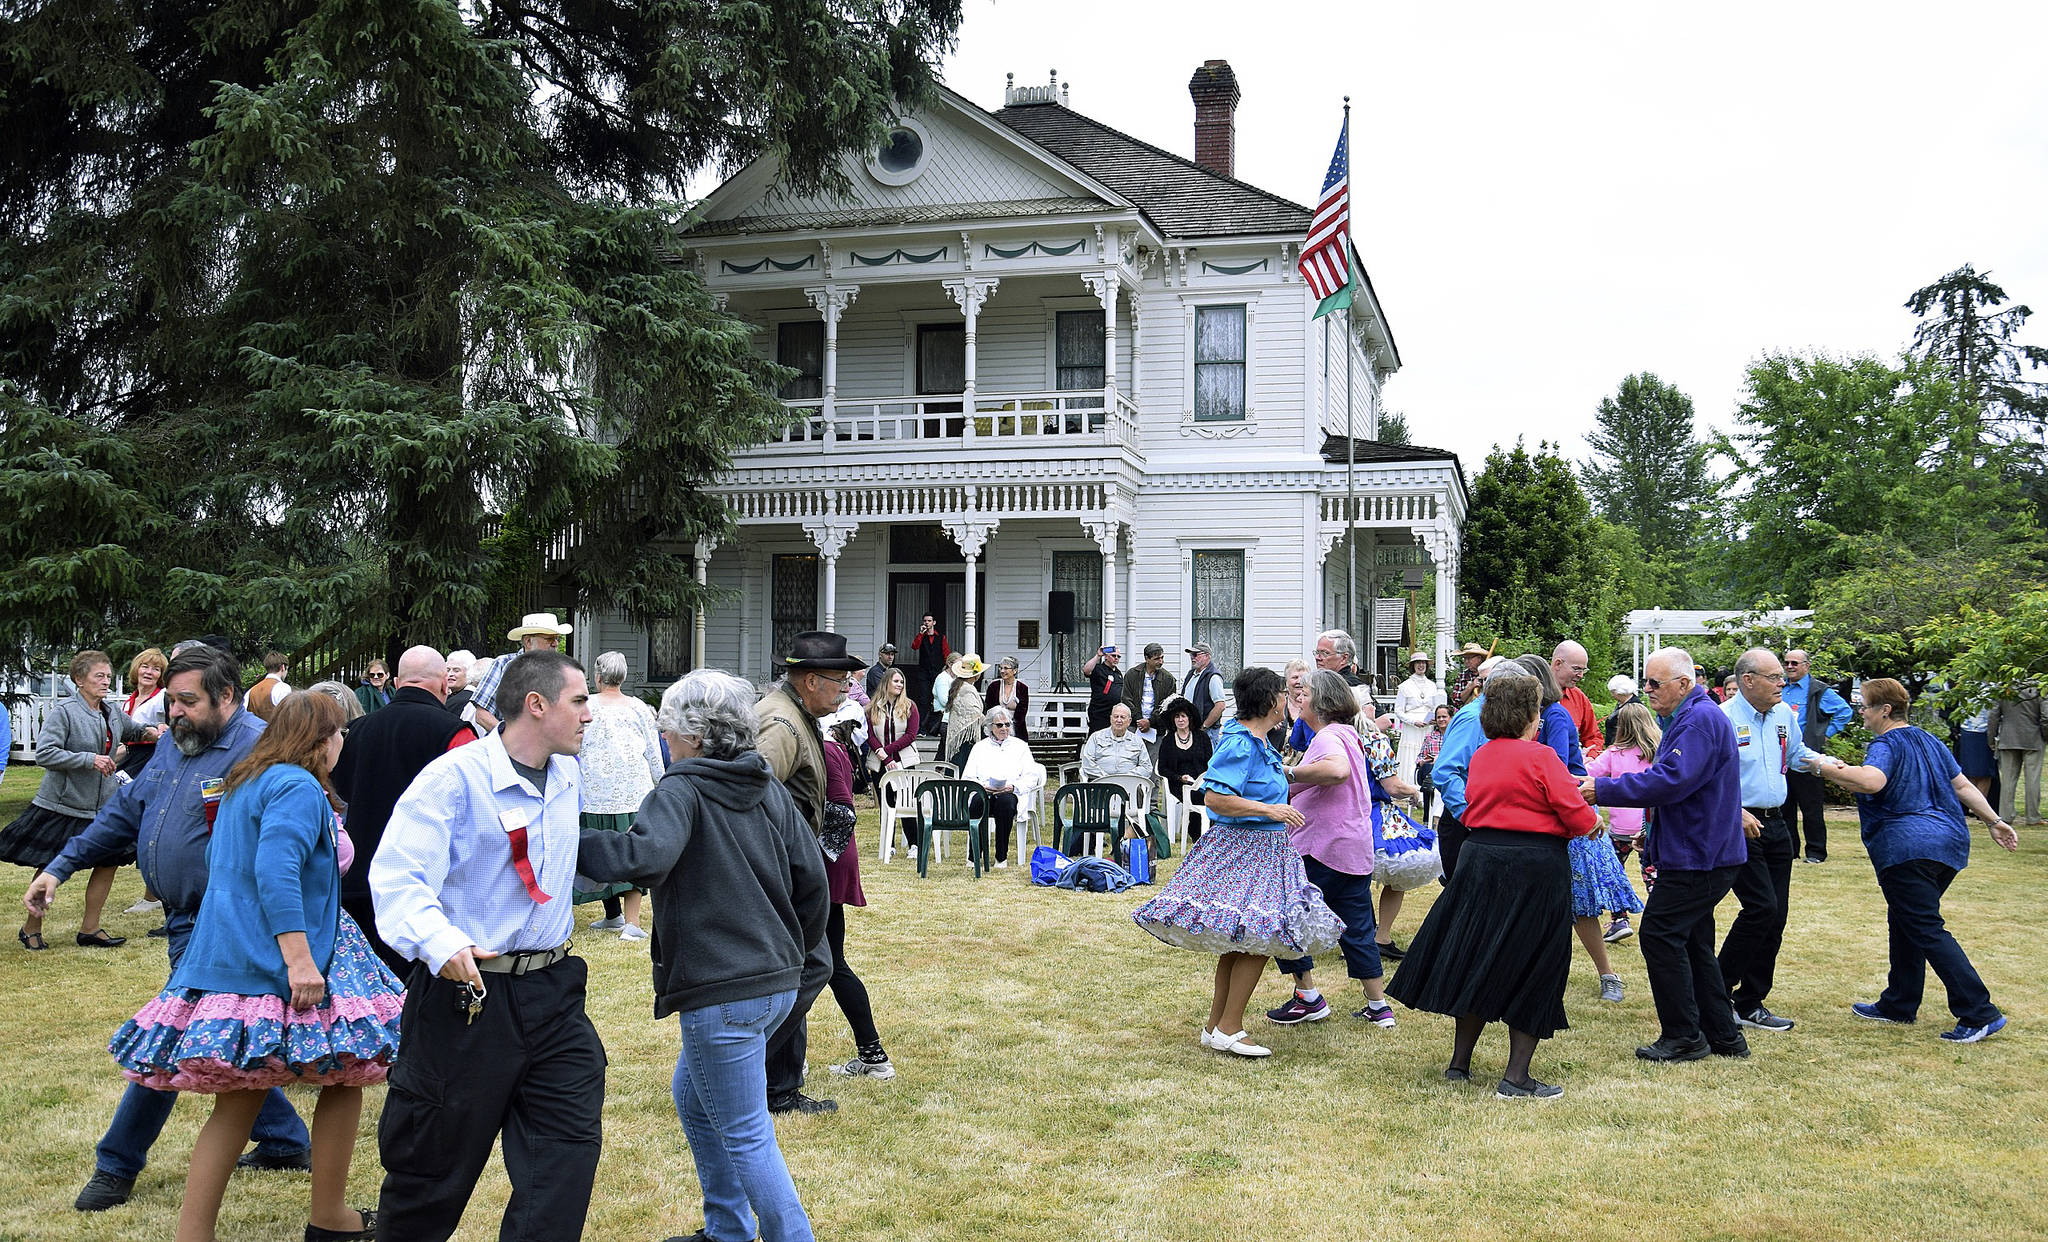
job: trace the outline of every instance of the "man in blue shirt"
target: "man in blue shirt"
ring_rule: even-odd
[[[1710,1054],[1746,1058],[1749,1050],[1731,1012],[1726,987],[1714,949],[1714,912],[1747,859],[1734,735],[1727,718],[1695,680],[1693,658],[1682,649],[1665,648],[1650,656],[1642,689],[1655,712],[1672,717],[1650,769],[1629,775],[1583,779],[1582,792],[1597,805],[1657,808],[1658,814],[1645,839],[1645,862],[1658,868],[1639,939],[1661,1028],[1659,1040],[1636,1049],[1638,1058],[1655,1062],[1694,1061]]]
[[[220,649],[195,644],[174,656],[166,670],[164,695],[172,745],[159,745],[150,762],[34,880],[24,898],[32,912],[47,909],[57,887],[77,871],[118,858],[133,847],[145,882],[163,901],[170,964],[174,969],[185,952],[208,881],[207,844],[227,772],[251,752],[265,725],[254,713],[239,710],[240,669],[235,660]],[[95,1171],[74,1204],[79,1211],[99,1211],[124,1203],[176,1101],[176,1094],[129,1084],[97,1149]],[[271,1089],[253,1128],[256,1148],[240,1160],[243,1168],[310,1169],[309,1132],[281,1090]]]
[[[1788,916],[1793,853],[1792,835],[1786,821],[1787,776],[1815,769],[1818,760],[1802,739],[1796,718],[1780,693],[1786,678],[1777,658],[1767,649],[1753,648],[1739,656],[1733,669],[1738,692],[1721,705],[1735,734],[1747,860],[1736,875],[1733,890],[1742,905],[1722,945],[1719,961],[1737,1024],[1754,1029],[1789,1032],[1795,1022],[1770,1012],[1763,1004],[1772,984]]]
[[[1504,667],[1505,662],[1498,657],[1488,657],[1474,672],[1473,699],[1456,712],[1443,738],[1432,779],[1443,805],[1437,828],[1444,883],[1448,883],[1462,845],[1469,834],[1462,821],[1467,805],[1465,788],[1470,761],[1480,746],[1486,741],[1479,717],[1484,701],[1483,689],[1488,678]]]
[[[1831,688],[1812,674],[1808,653],[1799,649],[1787,650],[1783,663],[1787,679],[1782,698],[1799,722],[1802,743],[1812,751],[1825,753],[1827,740],[1843,730],[1853,718],[1853,709]],[[1793,853],[1799,855],[1801,839],[1801,818],[1805,819],[1803,862],[1820,864],[1826,860],[1825,791],[1822,777],[1803,771],[1788,772],[1788,800],[1785,811]]]

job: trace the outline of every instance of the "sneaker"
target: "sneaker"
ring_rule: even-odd
[[[1006,869],[1009,864],[1007,859],[1000,859],[994,862],[994,869]]]
[[[140,899],[122,912],[131,915],[149,913],[161,911],[162,905],[161,900]]]
[[[1739,1033],[1730,1040],[1710,1043],[1710,1054],[1719,1057],[1738,1059],[1747,1059],[1751,1054],[1745,1039]]]
[[[1868,1020],[1890,1024],[1907,1025],[1913,1024],[1917,1019],[1893,1017],[1882,1012],[1875,1003],[1858,1002],[1851,1005],[1851,1011],[1854,1016]]]
[[[126,1203],[132,1194],[134,1179],[120,1177],[97,1169],[76,1197],[74,1208],[82,1212],[98,1212]]]
[[[1983,1026],[1970,1026],[1959,1022],[1952,1030],[1942,1033],[1940,1039],[1954,1043],[1972,1043],[1979,1042],[2003,1030],[2007,1023],[2006,1017],[2002,1014]]]
[[[151,938],[167,938],[169,933],[167,924],[163,924],[149,930],[146,935]]]
[[[1500,1080],[1495,1094],[1497,1099],[1525,1099],[1552,1100],[1562,1097],[1563,1087],[1544,1083],[1532,1077],[1522,1084],[1516,1084],[1505,1078]]]
[[[305,1148],[283,1153],[267,1153],[259,1146],[243,1154],[236,1162],[236,1169],[267,1171],[311,1171],[310,1149]]]
[[[1407,952],[1392,941],[1377,944],[1378,955],[1384,961],[1400,961],[1404,959]]]
[[[896,1077],[896,1069],[884,1053],[879,1060],[872,1061],[863,1056],[857,1056],[842,1064],[836,1064],[831,1067],[832,1074],[845,1077],[868,1077],[886,1081]]]
[[[1210,1046],[1215,1050],[1232,1053],[1239,1056],[1250,1058],[1263,1058],[1271,1055],[1270,1049],[1250,1041],[1243,1031],[1233,1034],[1227,1034],[1219,1030],[1213,1035]]]
[[[1826,861],[1824,857],[1815,856],[1810,854],[1802,857],[1801,861],[1808,864],[1820,864]]]
[[[810,1097],[798,1091],[779,1099],[770,1099],[769,1110],[771,1114],[801,1113],[814,1115],[834,1112],[838,1109],[835,1101]]]
[[[1600,986],[1599,997],[1600,1001],[1619,1003],[1624,1000],[1624,987],[1622,979],[1617,975],[1603,973],[1600,977]]]
[[[1737,1024],[1743,1027],[1778,1032],[1788,1031],[1794,1029],[1795,1021],[1774,1014],[1762,1005],[1757,1005],[1746,1014],[1738,1008],[1734,1014]]]
[[[620,940],[628,942],[634,942],[648,940],[651,934],[637,925],[627,925],[620,931]]]
[[[1312,1002],[1304,1000],[1295,993],[1284,1004],[1267,1012],[1266,1016],[1270,1022],[1282,1025],[1290,1025],[1306,1022],[1323,1020],[1329,1016],[1331,1011],[1327,998],[1320,995]]]
[[[1605,943],[1615,943],[1633,937],[1636,933],[1628,919],[1618,918],[1610,922],[1605,931],[1603,937]]]
[[[588,925],[591,930],[620,931],[626,926],[622,915],[607,917],[602,917],[592,922]]]
[[[1352,1017],[1368,1021],[1383,1029],[1394,1029],[1397,1024],[1395,1015],[1390,1004],[1383,1002],[1376,1003],[1368,1001],[1363,1007],[1352,1012]]]

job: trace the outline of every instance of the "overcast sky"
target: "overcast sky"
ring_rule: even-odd
[[[1035,86],[1057,68],[1075,109],[1168,150],[1192,155],[1191,72],[1207,58],[1228,58],[1244,92],[1237,116],[1237,176],[1302,203],[1314,203],[1340,127],[1342,95],[1353,97],[1353,230],[1403,356],[1387,404],[1408,414],[1416,442],[1454,449],[1474,473],[1494,443],[1551,437],[1578,458],[1598,402],[1628,373],[1648,369],[1692,395],[1703,423],[1726,425],[1740,399],[1745,364],[1770,350],[1896,353],[1910,341],[1909,293],[1968,261],[2041,312],[2023,339],[2048,346],[2048,4],[1727,4],[1154,3],[1150,0],[968,0],[959,47],[943,70],[949,85],[984,107],[1001,107],[1005,73]]]

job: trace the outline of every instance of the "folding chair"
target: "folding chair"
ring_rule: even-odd
[[[1029,775],[1025,782],[1020,782],[1016,840],[1020,852],[1028,848],[1027,835],[1031,845],[1042,842],[1041,826],[1046,811],[1045,792],[1047,773],[1044,765],[1033,763],[1028,770]]]
[[[987,863],[988,802],[979,786],[972,782],[951,780],[927,780],[917,786],[914,802],[918,840],[918,870],[921,878],[926,875],[933,848],[934,832],[961,831],[969,834],[969,852],[974,875],[977,880]]]
[[[1085,846],[1088,836],[1101,835],[1111,847],[1121,834],[1121,826],[1131,797],[1121,785],[1104,782],[1078,782],[1061,786],[1055,794],[1053,802],[1053,826],[1061,851],[1074,857],[1079,849],[1069,849],[1069,842]]]

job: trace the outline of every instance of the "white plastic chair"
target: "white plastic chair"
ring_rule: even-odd
[[[1185,855],[1187,847],[1189,812],[1200,817],[1204,833],[1208,830],[1209,822],[1207,808],[1201,804],[1181,800],[1171,786],[1171,782],[1167,782],[1168,786],[1164,804],[1170,839],[1175,840],[1177,850]],[[1202,782],[1198,779],[1190,789],[1195,790],[1202,788]]]
[[[885,864],[891,860],[899,823],[914,824],[916,817],[914,802],[916,787],[921,780],[930,779],[930,775],[917,768],[899,768],[881,774],[876,783],[876,791],[879,820],[878,859]],[[909,829],[905,829],[905,841],[909,842]]]
[[[1043,821],[1046,813],[1045,795],[1048,773],[1043,764],[1032,763],[1025,782],[1020,782],[1018,814],[1015,835],[1016,845],[1020,852],[1041,842]]]
[[[1130,798],[1126,813],[1127,820],[1134,823],[1141,835],[1146,832],[1146,822],[1154,800],[1154,784],[1152,780],[1131,775],[1115,775],[1100,778],[1103,782],[1115,784],[1126,790]]]

